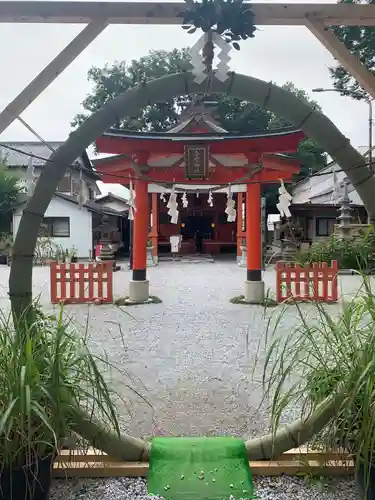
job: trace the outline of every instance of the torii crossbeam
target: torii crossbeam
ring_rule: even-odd
[[[105,20],[110,24],[143,24],[172,25],[181,24],[181,17],[178,15],[186,9],[186,3],[180,2],[121,2],[63,1],[17,1],[0,1],[0,22],[13,23],[74,23],[87,24],[95,20]],[[341,25],[352,25],[375,26],[375,5],[334,4],[330,3],[324,4],[309,3],[304,4],[292,3],[253,3],[252,7],[257,25],[304,25],[307,19],[318,21],[326,26]]]

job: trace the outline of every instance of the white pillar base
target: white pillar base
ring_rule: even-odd
[[[263,304],[265,297],[265,285],[263,281],[245,281],[244,294],[244,302],[251,304]]]
[[[137,281],[131,280],[129,283],[129,299],[128,299],[130,303],[144,303],[148,302],[149,298],[149,280],[141,281]]]

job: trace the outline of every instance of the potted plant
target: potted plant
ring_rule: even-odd
[[[70,250],[70,260],[73,264],[74,263],[78,262],[78,253],[77,249],[73,246]]]
[[[294,329],[279,329],[281,316],[274,323],[274,327],[267,332],[267,350],[263,376],[265,395],[271,402],[272,428],[275,436],[286,407],[301,408],[302,420],[311,415],[316,417],[322,406],[328,407],[326,401],[334,402],[334,407],[327,425],[322,429],[317,426],[316,431],[321,431],[312,444],[335,450],[345,448],[355,460],[357,481],[363,498],[367,500],[375,500],[375,299],[368,278],[363,277],[363,286],[356,296],[342,303],[341,311],[337,314],[328,312],[323,304],[314,304],[309,318],[305,307],[296,306],[299,323]],[[313,420],[319,424],[318,417]]]
[[[71,258],[70,251],[66,248],[63,253],[63,260],[66,264],[70,264],[71,260]]]
[[[102,375],[105,361],[97,358],[89,351],[86,335],[74,331],[71,324],[64,322],[62,309],[57,318],[47,317],[37,308],[33,307],[31,312],[15,322],[4,316],[0,317],[0,500],[48,500],[53,461],[63,440],[76,430],[70,422],[70,416],[80,411],[81,406],[88,410],[89,414],[105,422],[105,426],[119,432],[116,409],[111,399],[111,393]]]

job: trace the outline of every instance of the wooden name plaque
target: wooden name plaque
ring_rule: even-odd
[[[208,146],[202,145],[186,145],[185,148],[185,177],[188,179],[206,179],[208,176],[209,168],[209,150]]]

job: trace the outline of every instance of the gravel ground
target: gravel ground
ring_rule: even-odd
[[[92,345],[98,352],[106,350],[111,361],[129,372],[135,380],[118,380],[116,387],[129,401],[123,409],[122,428],[127,432],[137,436],[166,435],[232,435],[248,437],[259,435],[267,429],[268,419],[266,408],[258,409],[263,394],[260,385],[252,381],[251,368],[264,336],[266,323],[262,307],[230,304],[228,298],[242,294],[246,270],[229,261],[212,263],[196,263],[166,262],[148,271],[152,294],[161,298],[164,303],[126,308],[118,308],[109,305],[97,306],[78,305],[65,308],[80,326],[89,321]],[[72,483],[64,483],[73,492],[68,496],[67,490],[57,483],[53,498],[90,500],[106,496],[108,500],[135,498],[145,498],[143,481],[111,480]],[[330,492],[320,493],[293,479],[282,478],[275,480],[260,480],[260,499],[355,499],[353,484],[345,482],[338,489],[342,494]],[[49,268],[35,268],[33,277],[34,295],[41,294],[41,304],[49,308]],[[123,269],[114,275],[115,297],[126,296],[130,274],[123,264]],[[7,292],[8,268],[0,265],[0,308],[8,307]],[[354,293],[360,282],[357,276],[342,276],[340,284],[345,295]],[[295,312],[291,307],[283,318],[281,328],[290,329],[296,321]],[[266,286],[274,291],[275,273],[269,270],[265,274]],[[143,401],[126,389],[126,382],[138,389],[151,405]],[[296,416],[292,411],[285,419],[290,420]],[[90,492],[100,491],[99,497]],[[303,305],[307,312],[311,306]]]
[[[354,481],[350,479],[336,480],[329,480],[315,484],[304,479],[283,476],[272,478],[255,478],[257,500],[360,500],[355,488]],[[144,500],[158,497],[147,496],[147,488],[146,481],[138,478],[134,479],[126,478],[115,478],[107,480],[82,480],[65,482],[60,480],[55,482],[50,500],[99,500],[103,499],[110,500]]]

